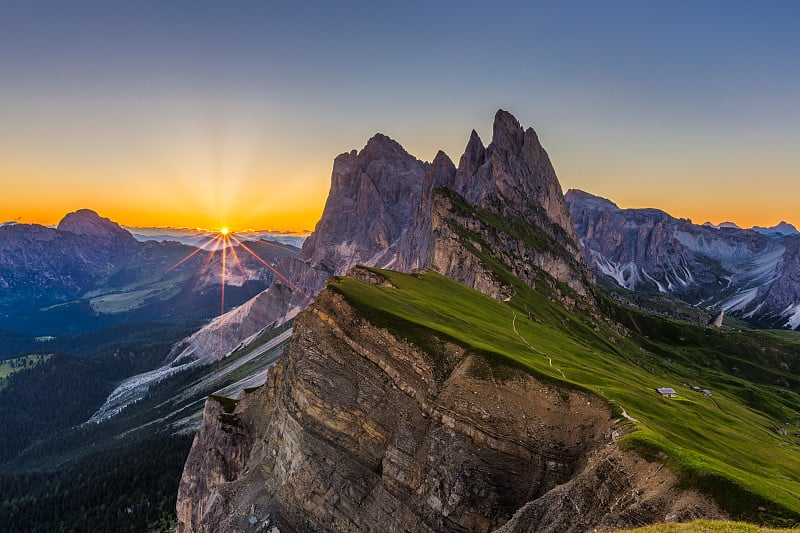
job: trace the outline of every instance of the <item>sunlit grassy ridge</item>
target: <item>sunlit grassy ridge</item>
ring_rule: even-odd
[[[797,422],[800,402],[796,392],[762,383],[776,376],[785,378],[791,389],[797,381],[788,371],[777,370],[747,354],[748,347],[760,347],[792,356],[797,341],[746,332],[723,332],[625,311],[629,324],[642,330],[640,341],[625,338],[602,326],[589,327],[584,319],[523,284],[514,282],[515,295],[507,302],[496,301],[433,272],[414,275],[378,270],[394,287],[375,286],[349,278],[340,278],[331,286],[371,320],[424,347],[430,335],[446,337],[474,351],[502,361],[513,362],[543,378],[593,392],[639,421],[622,443],[655,458],[666,453],[668,463],[687,484],[708,493],[736,518],[780,523],[780,516],[792,521],[800,519],[800,441],[793,433],[800,431],[796,426],[782,426],[785,421]],[[680,393],[678,399],[663,399],[654,392],[655,387],[672,387]],[[685,382],[712,389],[711,398],[681,385]],[[725,370],[734,363],[746,368],[733,375]],[[787,436],[777,434],[777,427],[788,427]],[[757,374],[752,382],[745,370]]]

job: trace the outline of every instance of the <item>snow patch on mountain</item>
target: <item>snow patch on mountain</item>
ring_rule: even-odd
[[[740,292],[731,298],[727,300],[721,305],[721,309],[727,313],[741,310],[754,300],[758,294],[758,287],[748,289]]]
[[[632,262],[624,264],[621,264],[611,261],[601,254],[593,252],[593,256],[596,262],[597,268],[603,273],[611,277],[621,286],[630,290],[635,290],[636,284],[640,281],[639,270],[636,264]]]
[[[648,279],[654,283],[655,283],[658,288],[659,292],[663,293],[667,293],[668,291],[666,287],[659,281],[650,275],[646,270],[642,269],[642,274]]]

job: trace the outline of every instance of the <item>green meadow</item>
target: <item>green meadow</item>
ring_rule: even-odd
[[[710,495],[737,520],[790,526],[800,519],[800,436],[800,387],[795,376],[800,353],[797,336],[708,328],[640,313],[598,296],[606,313],[627,328],[614,328],[612,322],[578,311],[570,312],[557,302],[514,279],[515,294],[506,302],[494,300],[433,272],[411,275],[374,269],[393,286],[375,286],[349,278],[339,278],[331,286],[372,321],[424,348],[438,366],[435,338],[445,338],[489,359],[493,377],[502,379],[504,364],[520,367],[544,380],[592,392],[607,402],[616,413],[630,416],[630,430],[620,444],[652,459],[665,462],[686,484]],[[671,387],[678,392],[677,398],[665,399],[654,392],[656,387]],[[712,390],[710,396],[691,390],[690,385]]]

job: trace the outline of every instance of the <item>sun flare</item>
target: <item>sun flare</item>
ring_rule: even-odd
[[[220,234],[224,236],[228,235],[230,232],[229,228],[227,227],[222,227],[220,230]]]

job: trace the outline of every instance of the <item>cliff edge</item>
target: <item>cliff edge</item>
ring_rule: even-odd
[[[677,489],[677,481],[668,470],[619,448],[615,442],[629,424],[592,394],[553,383],[433,332],[415,328],[402,336],[350,303],[336,283],[323,290],[315,302],[295,319],[293,339],[283,359],[270,373],[267,384],[237,401],[212,397],[207,402],[204,424],[196,437],[181,480],[178,501],[179,532],[308,531],[495,531],[584,531],[593,527],[610,529],[657,521],[721,515],[711,503],[697,494]],[[391,288],[391,281],[374,271],[358,268],[347,281],[357,289],[368,284]]]

